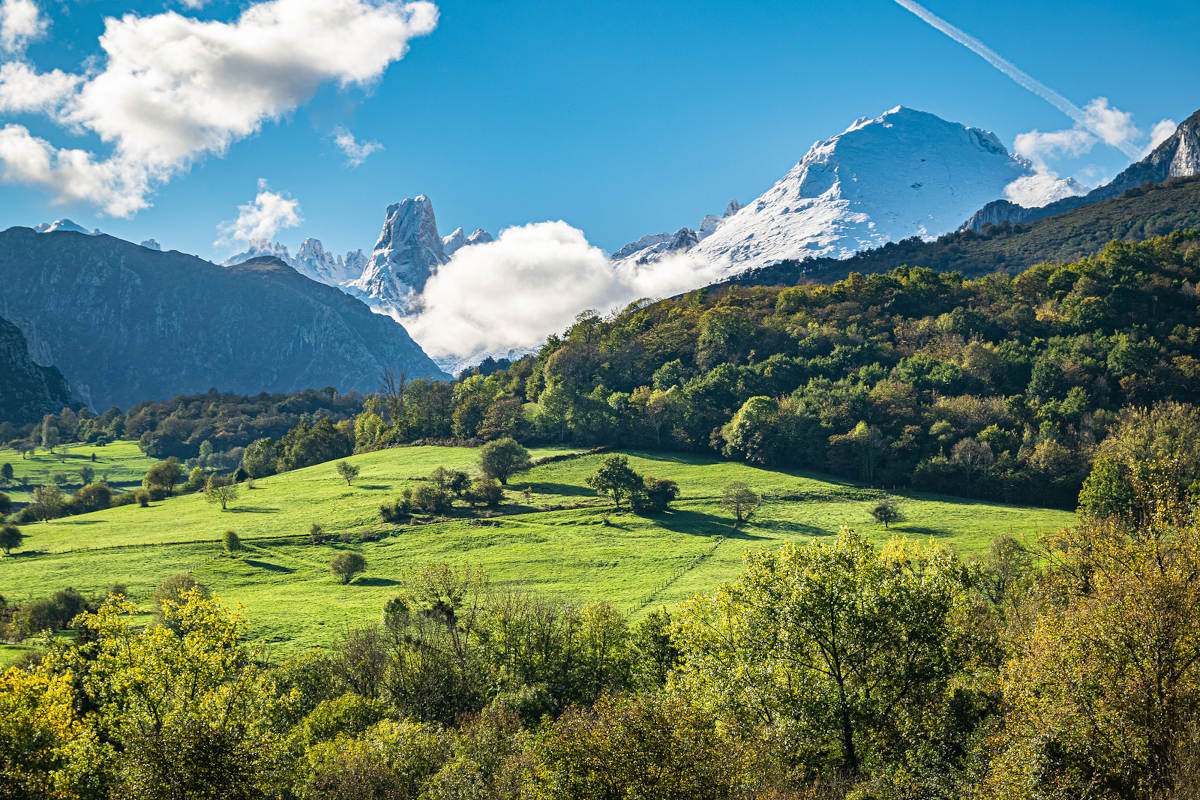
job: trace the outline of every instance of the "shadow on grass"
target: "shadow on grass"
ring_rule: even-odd
[[[4,558],[27,558],[48,555],[47,551],[37,550],[21,550],[4,556]]]
[[[732,539],[755,540],[769,538],[752,534],[743,529],[734,529],[732,519],[691,510],[678,509],[646,517],[646,519],[669,531],[691,535],[710,537],[725,536]]]
[[[900,534],[909,534],[936,537],[950,537],[956,535],[953,531],[925,526],[911,525],[902,523],[898,525],[894,525],[886,531],[891,533]]]
[[[281,565],[254,559],[243,559],[243,563],[258,568],[273,572],[286,573],[294,573],[295,569]]]
[[[250,513],[267,514],[279,512],[279,508],[270,507],[248,506],[237,506],[226,509],[227,512],[234,513]]]
[[[778,533],[785,533],[816,537],[829,536],[834,534],[830,531],[816,526],[785,520],[751,518],[747,524],[750,526]]]
[[[352,582],[356,586],[394,586],[399,585],[399,581],[378,577],[361,577]]]
[[[570,484],[546,482],[513,482],[507,488],[516,491],[520,491],[527,487],[537,494],[568,496],[595,496],[595,492],[589,488]]]
[[[70,518],[54,519],[55,524],[62,525],[82,526],[100,524],[103,520],[71,520]]]
[[[373,491],[385,490],[389,490],[392,486],[383,484],[357,484],[352,488],[356,488]]]

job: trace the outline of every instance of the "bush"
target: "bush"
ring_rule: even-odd
[[[143,489],[136,492],[134,496],[138,505],[143,508],[149,507],[151,499],[151,493]]]
[[[630,495],[631,506],[634,512],[640,514],[651,514],[664,512],[669,508],[669,504],[679,497],[679,488],[676,482],[668,479],[659,479],[651,477],[646,477],[641,491],[636,491]]]
[[[401,523],[411,519],[412,513],[412,495],[411,490],[405,490],[404,495],[393,504],[389,505],[385,504],[381,506],[381,515],[384,522],[395,524]]]
[[[87,608],[86,600],[80,592],[70,587],[57,592],[49,598],[35,601],[20,609],[14,619],[17,630],[24,635],[32,635],[44,631],[58,631],[67,628],[75,617]]]
[[[429,475],[429,480],[442,489],[452,492],[455,496],[462,497],[470,485],[470,478],[465,472],[458,470],[452,470],[439,466]]]
[[[205,470],[201,467],[197,466],[192,469],[186,482],[183,486],[181,491],[185,493],[193,493],[199,491],[204,488],[207,476]]]
[[[480,450],[479,464],[481,472],[487,477],[494,478],[505,486],[509,477],[530,467],[531,463],[528,451],[512,438],[504,438],[489,443]]]
[[[113,493],[110,487],[104,483],[89,483],[75,492],[68,505],[72,513],[81,514],[106,509],[111,506]]]
[[[211,596],[211,590],[206,586],[195,579],[189,573],[179,573],[166,579],[157,587],[154,597],[156,606],[160,615],[162,604],[168,601],[179,603],[185,595],[194,589],[198,590],[203,597],[207,598]]]
[[[422,484],[413,491],[412,498],[412,504],[414,509],[421,512],[434,515],[442,515],[447,513],[452,509],[453,499],[448,491],[432,484]]]
[[[310,526],[308,534],[309,538],[311,544],[318,545],[324,542],[328,537],[320,524],[314,523]]]
[[[366,569],[366,560],[361,554],[353,551],[345,551],[336,556],[330,563],[331,571],[344,585],[350,583],[354,576]]]
[[[239,536],[233,530],[228,530],[223,535],[222,540],[223,546],[226,552],[231,555],[244,549]]]
[[[472,504],[481,504],[491,507],[495,507],[503,500],[504,492],[503,488],[498,481],[492,478],[483,477],[477,479],[472,482],[468,497]]]

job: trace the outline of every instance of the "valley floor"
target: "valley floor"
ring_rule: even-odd
[[[467,448],[407,447],[354,456],[361,474],[349,487],[328,463],[256,481],[224,513],[200,494],[170,498],[145,509],[132,505],[25,527],[24,549],[0,561],[0,594],[18,603],[71,586],[93,596],[116,584],[126,585],[133,600],[149,610],[155,586],[172,573],[189,572],[227,603],[243,606],[255,636],[268,643],[275,657],[331,642],[348,627],[378,619],[385,602],[397,594],[407,569],[436,561],[484,567],[493,584],[586,601],[606,600],[632,616],[677,602],[735,576],[746,551],[832,535],[846,524],[879,542],[895,536],[944,542],[966,555],[985,552],[992,539],[1005,534],[1028,539],[1074,523],[1073,513],[905,492],[895,493],[906,520],[887,530],[868,514],[879,498],[850,484],[811,473],[771,470],[683,454],[629,453],[630,465],[641,474],[678,481],[682,496],[669,512],[650,518],[615,512],[584,483],[604,456],[586,455],[541,465],[510,480],[501,515],[487,520],[461,516],[430,524],[392,525],[382,522],[379,508],[438,466],[473,471],[478,452]],[[740,480],[768,498],[753,520],[737,529],[719,503],[722,487]],[[330,558],[346,548],[363,553],[369,568],[349,585],[342,585],[328,572]],[[226,555],[220,542],[225,530],[235,530],[247,548],[238,558]],[[329,544],[310,544],[307,533],[314,522],[333,538]],[[571,451],[543,449],[531,452],[535,458]],[[0,648],[0,660],[13,658],[17,650]]]

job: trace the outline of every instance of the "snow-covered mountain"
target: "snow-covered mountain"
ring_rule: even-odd
[[[360,276],[367,262],[367,258],[361,249],[349,252],[344,256],[336,256],[326,250],[320,240],[310,237],[303,241],[294,259],[288,263],[303,275],[319,282],[334,286],[354,280]]]
[[[1028,182],[1037,174],[1030,163],[1011,154],[993,133],[940,119],[936,115],[898,106],[876,118],[861,118],[839,135],[815,143],[801,161],[763,195],[721,220],[706,219],[701,228],[705,235],[686,252],[697,259],[719,265],[729,274],[781,260],[823,256],[846,257],[864,249],[915,236],[933,237],[956,229],[965,217],[986,202],[1005,196],[1006,189],[1018,181],[1025,181],[1024,190],[1048,194],[1077,193],[1082,188],[1059,181]],[[655,258],[644,251],[637,258]]]
[[[468,236],[464,234],[464,228],[460,227],[443,238],[443,247],[445,254],[449,257],[463,247],[491,242],[496,239],[484,229],[477,229]]]
[[[436,220],[430,200],[423,194],[389,206],[380,236],[360,277],[349,284],[349,288],[364,295],[370,304],[401,310],[410,308],[415,298],[423,289],[428,279],[437,267],[448,262],[443,241],[437,230]]]
[[[160,243],[155,239],[152,238],[144,240],[139,245],[150,250],[158,251],[162,250]]]
[[[698,229],[681,228],[673,234],[664,232],[645,236],[620,248],[611,255],[612,259],[617,262],[632,260],[641,264],[646,264],[670,253],[686,251],[693,247],[701,240],[714,233],[724,221],[738,212],[743,207],[736,199],[730,201],[723,216],[709,214],[704,217]]]
[[[286,246],[278,242],[255,242],[248,245],[247,249],[231,256],[222,262],[222,266],[233,266],[241,264],[254,258],[265,257],[274,257],[291,266],[292,260],[289,250]]]
[[[39,233],[48,233],[61,231],[65,231],[81,233],[87,235],[99,235],[103,232],[99,229],[89,230],[69,219],[61,219],[48,223],[42,223],[34,227],[34,230]]]

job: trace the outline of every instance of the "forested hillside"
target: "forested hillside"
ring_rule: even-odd
[[[974,280],[917,267],[864,277],[856,274],[831,286],[741,287],[695,292],[663,302],[633,305],[610,319],[586,313],[563,336],[553,337],[541,351],[487,376],[473,376],[453,385],[420,383],[371,400],[356,424],[356,446],[362,450],[425,437],[491,438],[508,435],[535,441],[714,451],[753,463],[823,470],[882,486],[906,485],[958,494],[1073,507],[1095,444],[1101,441],[1124,409],[1170,399],[1195,402],[1200,371],[1200,321],[1197,317],[1197,282],[1200,278],[1200,232],[1189,230],[1134,245],[1114,242],[1097,255],[1071,264],[1037,266],[1015,276],[992,275]]]
[[[870,273],[885,272],[904,265],[922,266],[940,271],[958,271],[971,278],[998,271],[1015,272],[1049,261],[1074,261],[1095,253],[1111,240],[1135,242],[1185,229],[1200,227],[1200,178],[1178,178],[1126,190],[1122,195],[1031,223],[988,226],[981,232],[969,230],[947,234],[931,242],[915,237],[863,252],[847,259],[821,258],[802,261],[788,261],[736,275],[726,282],[743,285],[790,285],[807,282],[833,282],[853,272]]]

